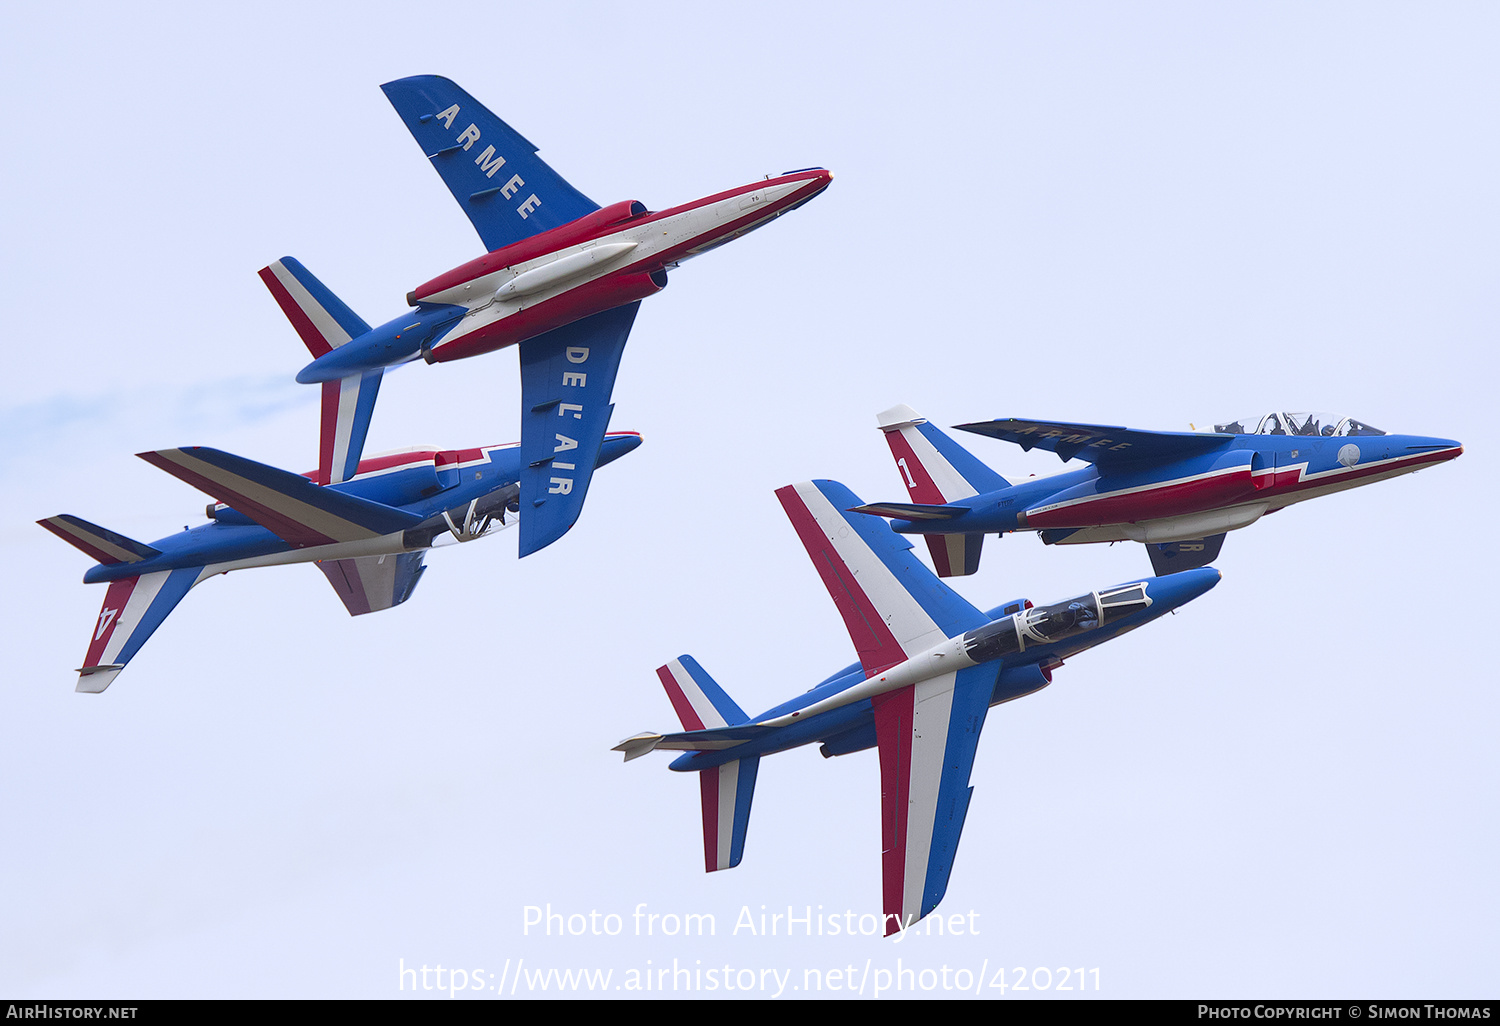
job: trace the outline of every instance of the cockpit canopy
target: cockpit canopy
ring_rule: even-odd
[[[1215,432],[1235,434],[1311,436],[1332,437],[1385,435],[1384,431],[1350,417],[1321,413],[1279,412],[1214,425]]]

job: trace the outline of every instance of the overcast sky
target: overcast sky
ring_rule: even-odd
[[[7,7],[0,129],[0,255],[10,353],[0,414],[0,543],[12,573],[0,629],[10,665],[0,686],[0,994],[19,997],[403,997],[422,985],[399,968],[458,967],[487,989],[505,970],[608,969],[614,987],[666,966],[753,972],[757,994],[797,994],[807,971],[908,969],[1065,980],[1117,997],[1494,997],[1497,963],[1494,557],[1499,14],[1491,4],[820,4],[297,4]],[[978,751],[967,828],[941,913],[971,917],[977,937],[767,937],[734,928],[743,911],[879,911],[879,774],[874,751],[824,761],[812,747],[763,760],[743,865],[704,875],[696,779],[608,751],[629,733],[677,727],[653,668],[689,652],[752,714],[798,693],[855,658],[839,618],[772,494],[781,484],[830,476],[870,501],[906,497],[873,415],[900,401],[943,425],[1009,415],[1179,430],[1271,408],[1341,411],[1388,430],[1461,439],[1460,461],[1289,509],[1227,538],[1219,587],[1173,616],[1069,662],[1046,691],[992,711]],[[411,602],[354,620],[310,566],[240,572],[196,588],[103,696],[71,691],[104,590],[78,583],[90,561],[32,523],[66,511],[146,541],[201,522],[205,497],[131,454],[201,443],[299,471],[316,464],[316,390],[291,381],[308,357],[254,272],[293,254],[371,323],[397,315],[407,289],[483,252],[477,237],[377,87],[419,72],[449,75],[540,147],[542,157],[595,201],[671,206],[787,169],[824,164],[837,178],[813,204],[680,270],[639,315],[615,390],[614,428],[643,431],[645,445],[597,475],[579,525],[561,542],[518,563],[514,533],[435,553]],[[368,449],[512,442],[520,424],[516,356],[509,351],[387,376]],[[1022,534],[986,544],[982,570],[955,587],[985,609],[1021,595],[1047,602],[1150,573],[1140,546],[1048,548]],[[527,906],[622,917],[619,937],[526,934]],[[1009,478],[1063,469],[1056,458],[974,436],[971,451]],[[634,937],[636,908],[713,917],[714,937]]]

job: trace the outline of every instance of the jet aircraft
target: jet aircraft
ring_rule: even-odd
[[[1170,612],[1218,584],[1217,570],[1201,569],[1117,585],[1043,607],[1021,599],[982,613],[938,580],[911,552],[912,545],[877,519],[851,512],[860,500],[843,485],[825,480],[786,486],[776,493],[841,615],[860,658],[803,694],[751,719],[691,656],[681,655],[656,671],[684,728],[681,733],[639,733],[615,747],[629,761],[657,748],[684,752],[669,765],[672,770],[699,772],[706,871],[728,869],[741,862],[759,761],[762,756],[815,742],[827,758],[878,746],[881,782],[883,907],[886,935],[907,927],[933,910],[944,896],[972,791],[968,782],[980,732],[989,707],[1040,691],[1065,659]]]
[[[1226,534],[1290,504],[1404,474],[1458,457],[1463,450],[1459,442],[1441,438],[1389,434],[1350,417],[1281,412],[1215,425],[1213,431],[1155,432],[1108,426],[1009,419],[963,424],[957,428],[1091,463],[1083,469],[1011,484],[910,408],[901,404],[877,416],[912,503],[875,503],[859,507],[859,511],[893,519],[897,533],[925,535],[938,575],[947,578],[977,571],[984,534],[1036,530],[1045,544],[1075,544],[1131,540],[1145,543],[1157,575],[1208,565],[1218,557]]]
[[[218,574],[250,567],[312,562],[322,571],[352,616],[389,608],[408,599],[425,569],[425,551],[441,543],[472,541],[508,524],[505,513],[517,511],[523,462],[518,444],[451,450],[420,447],[361,459],[381,374],[378,368],[344,382],[333,382],[323,390],[319,469],[298,475],[211,448],[189,447],[142,453],[138,456],[219,500],[206,508],[210,523],[145,544],[68,514],[37,522],[100,562],[85,574],[84,583],[109,583],[75,690],[94,693],[103,692],[192,587]],[[263,271],[313,355],[344,345],[361,321],[296,262],[288,258]],[[633,450],[642,440],[633,432],[605,434],[596,459],[601,466]]]
[[[376,369],[415,360],[444,363],[519,343],[522,384],[521,503],[530,515],[521,521],[519,552],[523,557],[555,541],[577,520],[612,410],[610,398],[622,351],[642,299],[665,288],[668,269],[734,239],[809,201],[827,187],[833,175],[820,167],[789,172],[657,212],[629,199],[600,208],[537,157],[537,148],[449,79],[420,75],[384,84],[385,94],[472,223],[489,252],[412,289],[405,298],[413,310],[375,328],[366,328],[345,345],[317,357],[296,376],[303,383],[350,382]]]

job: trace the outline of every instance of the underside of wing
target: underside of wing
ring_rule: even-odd
[[[320,561],[315,564],[328,580],[352,617],[393,607],[408,599],[425,569],[424,561],[425,552],[418,552]]]
[[[368,540],[415,526],[422,518],[392,507],[319,486],[304,477],[211,448],[189,447],[137,454],[141,458],[241,512],[295,547]]]
[[[1014,418],[957,425],[959,429],[1015,443],[1027,450],[1038,448],[1056,453],[1063,461],[1076,458],[1099,465],[1122,464],[1145,460],[1173,460],[1200,454],[1222,447],[1235,437],[1227,434],[1188,432],[1151,432],[1112,426],[1019,420]]]
[[[866,673],[873,675],[948,638],[988,622],[988,618],[942,582],[912,552],[911,542],[895,533],[883,521],[851,510],[862,505],[858,497],[840,483],[824,480],[787,486],[775,492],[842,616]]]
[[[385,83],[382,88],[402,120],[475,227],[488,250],[494,250],[570,222],[599,208],[538,157],[535,146],[450,80],[426,74]]]
[[[522,413],[520,503],[525,515],[520,518],[520,556],[532,554],[563,536],[578,519],[600,452],[613,409],[610,399],[620,360],[639,306],[639,301],[596,314],[521,343]]]
[[[906,928],[932,911],[945,894],[972,792],[968,781],[999,667],[991,663],[952,673],[874,698],[882,793],[882,863],[883,907],[886,936]]]

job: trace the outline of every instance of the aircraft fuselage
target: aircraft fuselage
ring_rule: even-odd
[[[1298,502],[1419,470],[1457,457],[1463,450],[1459,442],[1446,439],[1398,435],[1315,437],[1242,435],[1207,453],[1176,461],[1083,469],[1028,481],[958,501],[969,510],[950,519],[896,522],[892,526],[900,534],[1003,533],[1013,531],[1040,531],[1045,542],[1067,544],[1129,540],[1156,543],[1195,539],[1247,526],[1265,514]]]
[[[1221,580],[1218,570],[1201,568],[1160,577],[1146,578],[1041,607],[1018,601],[985,612],[992,622],[943,642],[888,669],[869,675],[855,663],[803,694],[752,718],[747,727],[770,727],[775,729],[729,749],[687,752],[669,764],[674,771],[697,771],[743,758],[779,752],[810,743],[821,743],[826,758],[877,746],[873,700],[883,694],[973,666],[993,663],[997,672],[991,706],[1029,695],[1051,683],[1052,671],[1070,657],[1160,617],[1208,591]]]
[[[336,380],[355,372],[420,359],[438,363],[473,356],[517,343],[594,314],[643,299],[666,286],[666,269],[736,238],[807,202],[827,187],[833,175],[824,169],[809,169],[770,178],[655,213],[636,201],[626,201],[602,208],[572,222],[485,254],[417,287],[406,296],[414,311],[391,321],[313,361],[296,376],[303,383]]]
[[[95,565],[84,575],[84,583],[110,582],[162,571],[201,566],[216,574],[251,567],[396,554],[431,548],[446,536],[463,537],[465,525],[488,515],[499,516],[517,496],[521,457],[517,444],[445,451],[420,449],[371,457],[360,462],[358,473],[348,481],[325,487],[381,503],[423,517],[422,522],[409,529],[365,540],[295,547],[238,510],[220,503],[208,506],[211,522],[151,542],[161,554],[144,560]],[[640,445],[640,436],[629,431],[607,434],[599,461],[602,466]],[[315,471],[303,475],[315,480]]]

